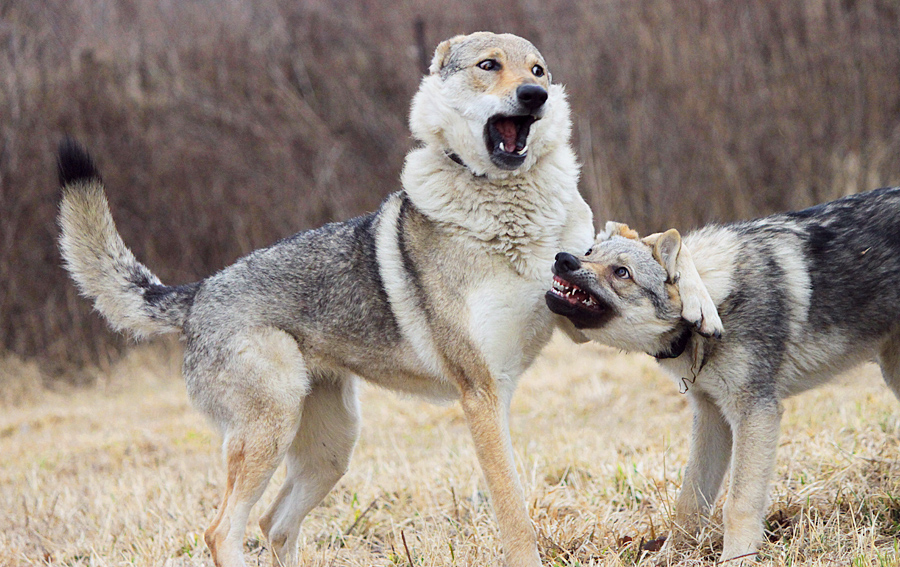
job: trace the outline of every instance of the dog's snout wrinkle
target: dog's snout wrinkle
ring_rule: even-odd
[[[531,111],[537,110],[545,103],[548,97],[548,91],[542,86],[534,84],[523,84],[518,87],[516,91],[516,95],[520,103],[526,108]]]

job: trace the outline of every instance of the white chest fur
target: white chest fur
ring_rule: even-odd
[[[477,240],[488,251],[503,254],[517,273],[528,279],[549,282],[550,270],[555,254],[577,242],[576,252],[586,250],[592,241],[593,231],[590,212],[577,190],[578,166],[571,151],[557,151],[524,175],[499,179],[473,176],[469,171],[450,161],[441,153],[424,148],[410,153],[403,174],[403,185],[416,207],[427,216],[459,235]]]

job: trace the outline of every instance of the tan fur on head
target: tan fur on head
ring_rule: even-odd
[[[700,333],[705,336],[721,336],[723,330],[722,323],[715,305],[694,264],[689,249],[682,244],[680,233],[675,228],[662,233],[655,233],[641,239],[638,233],[625,224],[612,221],[608,221],[601,232],[596,235],[595,243],[600,243],[616,236],[639,241],[650,248],[654,259],[665,269],[670,283],[675,283],[682,300],[682,317],[690,323],[698,327]]]
[[[636,240],[640,239],[639,233],[626,224],[612,221],[607,221],[603,231],[596,236],[600,240],[605,240],[617,236]]]
[[[557,164],[573,155],[569,146],[571,123],[564,88],[551,82],[551,76],[544,59],[535,46],[523,38],[508,34],[478,32],[463,36],[456,36],[443,42],[435,49],[428,76],[424,77],[410,107],[410,129],[414,137],[437,151],[437,162],[446,166],[448,152],[459,158],[472,175],[490,177],[495,180],[517,178],[541,161]],[[546,90],[546,102],[539,108],[534,109],[530,131],[517,149],[525,156],[521,163],[512,167],[502,165],[495,160],[492,146],[484,139],[491,119],[500,116],[526,116],[529,112],[517,96],[518,88],[525,84],[536,85]],[[554,167],[577,175],[577,164]],[[478,66],[488,61],[493,65],[489,70]],[[416,160],[415,152],[407,159]]]

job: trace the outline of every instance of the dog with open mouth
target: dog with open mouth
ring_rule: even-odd
[[[724,544],[721,561],[754,556],[764,539],[763,522],[775,461],[783,399],[815,387],[864,362],[877,359],[888,387],[900,397],[900,187],[853,195],[801,211],[778,214],[751,221],[705,227],[683,238],[674,229],[642,239],[625,225],[610,222],[587,255],[557,254],[553,281],[545,299],[551,311],[569,318],[587,337],[607,345],[654,355],[692,401],[694,416],[690,455],[677,503],[669,548],[697,534],[718,496],[727,469],[731,472],[724,508]],[[717,306],[725,332],[715,339],[702,336],[681,316],[683,299],[677,283],[687,265],[692,265]]]
[[[62,190],[60,247],[67,267],[78,286],[114,328],[141,337],[175,331],[185,338],[184,376],[189,398],[221,429],[227,474],[220,505],[204,537],[217,567],[245,566],[243,539],[249,515],[279,464],[287,462],[287,476],[272,505],[259,521],[278,565],[295,565],[299,562],[298,536],[303,519],[343,476],[359,433],[358,378],[402,392],[461,403],[494,506],[507,565],[514,567],[539,567],[537,540],[516,472],[508,428],[510,400],[518,379],[558,326],[583,341],[570,322],[545,310],[542,296],[552,277],[550,269],[558,249],[585,249],[593,240],[592,212],[577,190],[579,169],[570,144],[569,108],[561,86],[553,84],[544,58],[530,42],[516,36],[478,33],[442,41],[412,103],[410,131],[422,144],[407,156],[400,190],[388,196],[376,212],[295,235],[252,253],[199,282],[167,286],[135,258],[116,230],[100,176],[85,150],[70,140],[61,145],[58,158]]]
[[[408,153],[401,177],[402,189],[388,196],[376,212],[300,233],[254,252],[201,281],[175,286],[165,285],[132,255],[116,229],[100,176],[86,150],[69,140],[61,145],[58,160],[62,190],[60,246],[66,266],[81,291],[114,328],[141,337],[175,331],[185,338],[184,376],[189,398],[221,429],[227,476],[219,508],[204,537],[217,567],[245,566],[243,540],[248,516],[279,464],[287,462],[287,478],[260,524],[278,566],[298,563],[300,523],[344,475],[359,432],[358,378],[398,391],[440,400],[459,400],[489,489],[507,566],[539,567],[537,540],[516,471],[509,434],[509,404],[518,380],[558,327],[580,342],[586,340],[568,319],[546,310],[543,298],[558,249],[586,250],[594,238],[592,213],[577,189],[579,169],[570,141],[569,109],[562,86],[553,83],[545,59],[531,43],[514,35],[482,32],[442,41],[412,103],[409,128],[422,145]],[[706,325],[702,301],[687,318]]]

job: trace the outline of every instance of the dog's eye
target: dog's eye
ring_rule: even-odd
[[[489,71],[499,70],[500,64],[496,60],[492,59],[487,59],[480,62],[476,65],[482,70]]]
[[[543,67],[539,65],[534,65],[532,68],[532,73],[537,77],[542,77],[545,73],[545,71]]]
[[[614,271],[615,276],[621,279],[630,279],[630,274],[629,270],[625,267],[617,267]]]
[[[590,256],[593,250],[593,248],[589,248],[587,252],[586,251],[585,256]]]

